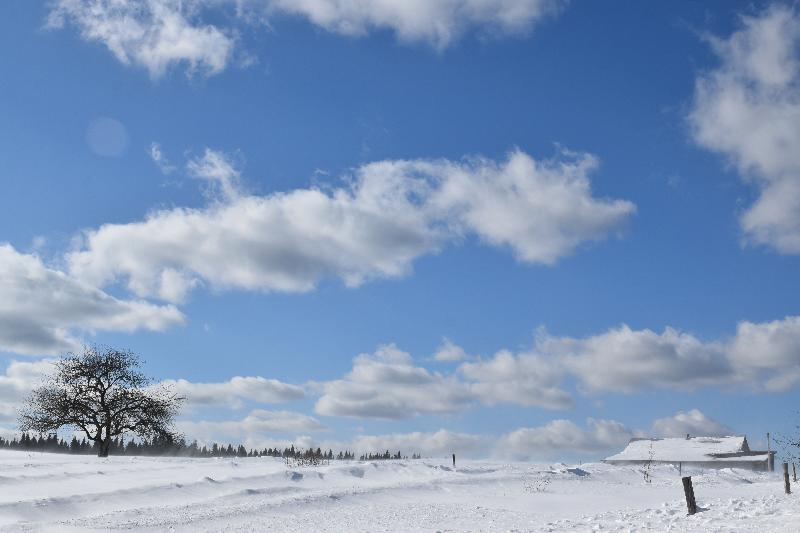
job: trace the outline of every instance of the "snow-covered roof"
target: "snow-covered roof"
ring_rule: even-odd
[[[645,461],[649,460],[658,461],[702,461],[723,460],[727,461],[746,460],[766,460],[768,454],[758,455],[753,454],[732,457],[728,454],[738,454],[750,452],[745,436],[727,436],[721,437],[662,438],[644,439],[632,439],[623,451],[606,459],[608,461]]]

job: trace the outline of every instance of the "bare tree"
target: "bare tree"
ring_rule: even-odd
[[[156,385],[140,371],[141,361],[135,353],[109,348],[85,347],[80,355],[68,354],[55,363],[55,371],[41,386],[33,391],[19,415],[20,430],[44,433],[54,432],[63,427],[68,427],[84,432],[88,439],[96,443],[99,457],[107,457],[112,439],[127,432],[146,438],[153,437],[175,439],[179,436],[172,430],[173,419],[184,400],[165,387]]]

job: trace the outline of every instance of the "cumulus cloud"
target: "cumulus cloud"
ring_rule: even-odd
[[[707,341],[669,327],[658,333],[648,329],[634,330],[625,324],[596,335],[580,338],[552,336],[540,328],[533,348],[516,353],[502,349],[492,356],[461,363],[453,373],[441,374],[417,365],[409,354],[392,345],[384,346],[373,354],[362,354],[354,359],[352,370],[343,379],[317,384],[322,393],[316,407],[318,414],[395,419],[423,414],[459,412],[476,405],[512,404],[550,409],[566,409],[574,404],[568,387],[573,381],[584,394],[615,393],[633,393],[654,388],[685,391],[713,386],[720,387],[743,386],[754,391],[783,392],[795,386],[800,380],[800,316],[764,323],[740,322],[734,335],[722,339]]]
[[[765,389],[775,392],[786,391],[800,381],[800,316],[791,316],[783,319],[762,323],[743,321],[738,324],[736,334],[730,345],[729,353],[732,363],[744,380],[763,381]]]
[[[203,441],[209,441],[226,442],[233,438],[262,439],[265,435],[275,433],[296,433],[325,431],[326,427],[316,419],[302,413],[287,411],[273,411],[261,409],[256,409],[240,420],[207,421],[209,420],[191,421],[186,420],[176,423],[179,430],[186,434],[188,438]]]
[[[79,332],[92,332],[97,330],[130,332],[142,329],[160,331],[184,322],[184,316],[172,305],[158,305],[136,300],[121,300],[62,272],[48,267],[35,255],[18,253],[10,244],[0,244],[0,350],[29,355],[52,354],[76,349],[81,344],[75,336]]]
[[[779,392],[788,390],[800,380],[800,317],[792,316],[779,320],[762,323],[743,321],[738,324],[735,335],[719,340],[703,341],[692,335],[667,327],[661,334],[648,330],[634,330],[624,325],[601,334],[584,338],[555,337],[541,331],[534,351],[559,363],[568,374],[576,377],[586,392],[634,392],[655,387],[682,390],[692,390],[706,386],[726,386],[742,384],[752,389]]]
[[[145,68],[153,78],[161,77],[174,64],[187,64],[189,73],[216,74],[224,70],[230,60],[235,42],[231,32],[197,20],[197,10],[198,2],[170,0],[54,0],[46,24],[52,28],[61,28],[68,24],[74,26],[85,40],[104,44],[120,62]]]
[[[661,334],[648,330],[633,330],[625,324],[597,335],[584,338],[556,337],[540,332],[536,349],[561,363],[566,371],[577,377],[588,392],[608,391],[629,392],[655,387],[682,389],[690,389],[727,382],[734,378],[734,371],[726,356],[724,344],[714,342],[704,343],[692,335],[667,327]]]
[[[16,361],[11,361],[5,370],[4,374],[0,374],[0,422],[11,422],[16,420],[17,414],[17,409],[28,394],[36,386],[53,370],[52,360],[46,359],[34,362]]]
[[[441,429],[432,433],[418,432],[368,436],[364,435],[358,437],[345,446],[359,453],[382,452],[388,450],[394,453],[398,450],[407,455],[418,453],[424,456],[435,456],[448,455],[455,452],[460,456],[469,457],[476,457],[484,454],[491,440],[485,436],[460,433]]]
[[[542,426],[518,429],[501,437],[495,448],[495,455],[516,460],[546,459],[561,458],[569,455],[584,454],[596,455],[618,449],[626,444],[635,433],[619,422],[611,420],[599,420],[588,418],[585,429],[568,420],[554,420]]]
[[[336,33],[353,36],[363,35],[373,30],[390,30],[403,42],[426,42],[439,49],[445,48],[470,29],[477,28],[485,33],[508,34],[525,34],[536,23],[547,16],[556,13],[566,3],[561,0],[367,0],[356,2],[345,0],[322,0],[306,1],[284,0],[267,0],[268,10],[303,16],[316,25]]]
[[[458,412],[476,404],[489,405],[507,403],[556,409],[562,409],[573,405],[569,394],[558,388],[561,373],[556,366],[534,355],[515,356],[507,351],[500,352],[491,359],[462,364],[454,374],[441,374],[416,365],[410,354],[400,350],[394,345],[381,346],[374,354],[362,354],[354,359],[352,369],[343,379],[321,383],[322,394],[315,407],[318,414],[371,418],[400,419],[422,414],[438,414]]]
[[[516,460],[547,460],[576,458],[593,459],[600,458],[620,450],[634,437],[699,435],[712,436],[734,433],[730,428],[711,419],[697,409],[686,412],[678,412],[673,416],[655,420],[650,431],[630,428],[620,421],[588,418],[582,426],[566,419],[557,419],[538,426],[516,428],[504,434],[475,434],[456,432],[442,428],[437,431],[362,435],[346,440],[321,439],[302,434],[279,439],[273,433],[291,433],[293,425],[300,432],[315,432],[323,430],[313,418],[309,420],[297,413],[255,411],[242,421],[182,422],[181,429],[191,438],[197,438],[202,441],[224,441],[232,436],[243,439],[247,446],[259,448],[294,446],[301,449],[316,448],[353,451],[357,454],[398,450],[407,456],[417,453],[430,457],[445,456],[456,453],[458,457],[482,458],[487,457]],[[288,424],[283,419],[296,421]]]
[[[457,362],[468,358],[467,354],[463,348],[453,343],[450,339],[444,338],[441,344],[433,356],[434,360],[441,362]]]
[[[359,167],[344,186],[326,189],[310,188],[261,196],[247,195],[235,188],[238,172],[224,154],[210,150],[189,165],[194,174],[217,184],[224,198],[199,209],[175,208],[151,213],[144,221],[105,225],[85,233],[85,246],[67,256],[71,274],[99,286],[121,279],[135,295],[179,302],[201,281],[216,287],[271,291],[300,292],[313,289],[322,279],[340,278],[349,286],[357,286],[370,279],[405,275],[416,258],[473,233],[489,244],[510,248],[522,262],[551,264],[574,251],[581,243],[600,239],[621,226],[635,208],[630,202],[592,197],[588,174],[597,164],[590,155],[563,154],[557,159],[538,161],[520,151],[513,151],[504,162],[476,158],[460,161],[438,160],[386,160]]]
[[[190,73],[216,74],[223,71],[232,60],[239,35],[244,27],[254,29],[253,21],[265,22],[274,15],[299,16],[328,31],[349,36],[362,36],[375,30],[392,31],[402,42],[424,42],[442,51],[468,31],[476,30],[482,35],[523,35],[542,19],[559,11],[566,0],[363,0],[356,2],[343,0],[52,0],[46,26],[52,28],[75,27],[84,40],[102,44],[123,64],[144,67],[153,78],[161,77],[171,66],[186,64]],[[242,52],[245,65],[253,62],[249,53]]]
[[[680,411],[673,416],[658,419],[653,422],[651,434],[654,436],[665,437],[683,437],[688,434],[698,436],[725,436],[733,434],[733,429],[712,419],[696,408],[689,411]]]
[[[440,185],[431,197],[431,203],[447,215],[445,221],[456,228],[476,234],[489,244],[510,248],[522,262],[552,264],[562,257],[569,254],[583,242],[601,239],[619,228],[628,216],[635,212],[635,206],[629,201],[593,198],[588,176],[598,165],[597,159],[591,155],[562,152],[561,158],[539,161],[516,149],[501,163],[481,158],[465,163],[445,161],[418,161],[386,162],[369,165],[365,169],[405,174],[411,176],[422,173],[436,178]]]
[[[742,214],[741,225],[749,241],[770,246],[783,253],[800,254],[800,17],[793,7],[776,4],[755,17],[742,17],[742,27],[726,39],[710,37],[710,41],[720,60],[718,67],[700,75],[696,82],[694,105],[689,116],[695,141],[701,146],[725,155],[747,181],[759,189],[759,198]]]
[[[304,389],[297,385],[288,384],[277,380],[256,376],[243,377],[238,376],[224,382],[210,383],[191,382],[184,379],[170,380],[165,380],[160,383],[167,386],[177,394],[186,398],[188,406],[227,406],[233,408],[241,408],[244,400],[262,403],[282,403],[302,399],[305,395]]]
[[[483,404],[492,405],[499,403],[514,403],[527,406],[535,406],[553,409],[563,409],[572,406],[571,396],[559,387],[565,374],[556,361],[530,353],[514,354],[506,350],[502,350],[489,359],[471,363],[465,363],[460,366],[459,372],[471,380],[471,390]]]
[[[394,345],[381,346],[374,354],[361,354],[354,359],[352,370],[342,379],[322,383],[322,394],[315,406],[316,413],[323,415],[394,419],[407,418],[418,414],[449,413],[461,410],[475,400],[467,385],[452,376],[445,376],[414,365],[411,355],[400,350]]]

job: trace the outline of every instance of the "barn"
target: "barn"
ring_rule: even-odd
[[[604,463],[623,465],[650,464],[669,464],[705,468],[740,468],[753,470],[770,471],[774,470],[774,459],[775,451],[759,451],[751,450],[745,436],[705,437],[688,435],[684,438],[633,438],[622,452],[604,459]]]

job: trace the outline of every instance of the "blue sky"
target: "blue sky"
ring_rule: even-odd
[[[87,342],[130,348],[143,356],[153,377],[169,381],[190,399],[181,427],[189,437],[251,443],[325,443],[369,447],[391,445],[436,454],[455,448],[474,455],[506,454],[514,457],[599,456],[640,433],[743,432],[754,442],[794,426],[800,347],[798,256],[800,252],[800,129],[798,125],[800,15],[792,4],[740,2],[601,3],[530,0],[375,2],[192,1],[62,0],[3,4],[0,90],[2,193],[0,197],[0,299],[0,414],[11,431],[14,408],[52,357]]]

